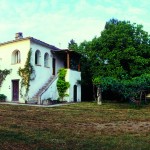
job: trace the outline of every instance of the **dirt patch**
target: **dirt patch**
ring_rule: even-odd
[[[87,132],[91,131],[90,132],[102,135],[114,135],[130,133],[139,134],[143,133],[145,134],[150,133],[150,121],[119,121],[114,121],[116,122],[102,123],[74,123],[74,125],[70,127],[71,126],[66,125],[66,129],[67,128],[73,128],[77,130],[75,131],[82,131]],[[63,126],[64,127],[65,129],[65,126]]]
[[[103,131],[107,130],[106,131],[110,133],[108,134],[116,132],[118,133],[119,132],[136,133],[141,133],[139,132],[149,133],[150,131],[150,121],[139,122],[133,121],[118,121],[116,122],[111,123],[107,123],[97,124],[96,126],[97,130]]]

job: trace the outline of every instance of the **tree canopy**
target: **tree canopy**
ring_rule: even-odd
[[[89,65],[89,71],[92,77],[92,80],[95,85],[101,85],[102,89],[114,90],[120,94],[124,97],[131,97],[131,91],[135,94],[137,90],[149,88],[149,84],[146,83],[150,83],[149,79],[150,71],[150,37],[147,32],[143,30],[143,26],[135,23],[131,23],[128,21],[120,21],[116,19],[112,19],[106,22],[104,30],[101,32],[101,36],[95,38],[91,41],[86,41],[82,42],[79,46],[72,47],[81,54],[86,60]],[[84,62],[83,65],[84,67]]]

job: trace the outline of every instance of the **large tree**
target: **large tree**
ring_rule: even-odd
[[[91,73],[92,77],[93,83],[97,85],[101,85],[101,88],[107,90],[114,91],[124,97],[129,97],[132,95],[128,93],[132,93],[135,89],[135,93],[140,89],[139,87],[144,84],[143,89],[148,88],[147,83],[149,83],[147,76],[150,74],[150,37],[148,33],[143,30],[143,25],[138,25],[134,23],[133,24],[128,21],[119,21],[116,19],[110,19],[106,24],[104,29],[101,33],[101,37],[96,37],[91,41],[87,42],[85,41],[78,46],[77,51],[81,53],[88,61],[89,65],[89,69]],[[131,85],[136,85],[129,89],[132,90],[127,91]],[[141,78],[143,82],[139,84]],[[143,79],[145,76],[146,80]],[[135,83],[136,80],[137,86]]]

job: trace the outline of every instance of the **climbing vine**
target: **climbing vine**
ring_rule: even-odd
[[[57,83],[57,87],[60,99],[64,100],[62,99],[66,96],[67,96],[69,95],[65,94],[66,90],[70,87],[70,83],[65,81],[65,77],[67,72],[67,70],[63,68],[61,68],[58,72],[58,78]]]
[[[3,81],[4,81],[7,75],[11,73],[11,70],[10,70],[4,69],[6,70],[0,70],[0,86],[2,86]]]
[[[34,73],[35,75],[35,71],[31,63],[31,53],[32,55],[31,48],[28,53],[26,62],[24,68],[19,68],[18,73],[22,78],[21,83],[21,90],[24,86],[26,91],[25,92],[26,95],[28,93],[30,85],[30,80],[35,80],[33,79],[35,78],[31,79],[31,75]],[[23,95],[22,94],[22,90],[21,93],[22,97]]]

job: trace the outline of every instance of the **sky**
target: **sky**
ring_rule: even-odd
[[[1,34],[0,39],[0,43],[16,39],[15,38],[15,33],[22,32],[24,37],[30,36],[60,48],[67,48],[70,40],[73,39],[79,44],[85,40],[88,41],[92,40],[95,36],[100,37],[101,32],[104,28],[106,22],[113,18],[120,20],[130,21],[131,23],[142,24],[144,30],[150,34],[150,0],[0,0],[0,32]]]

